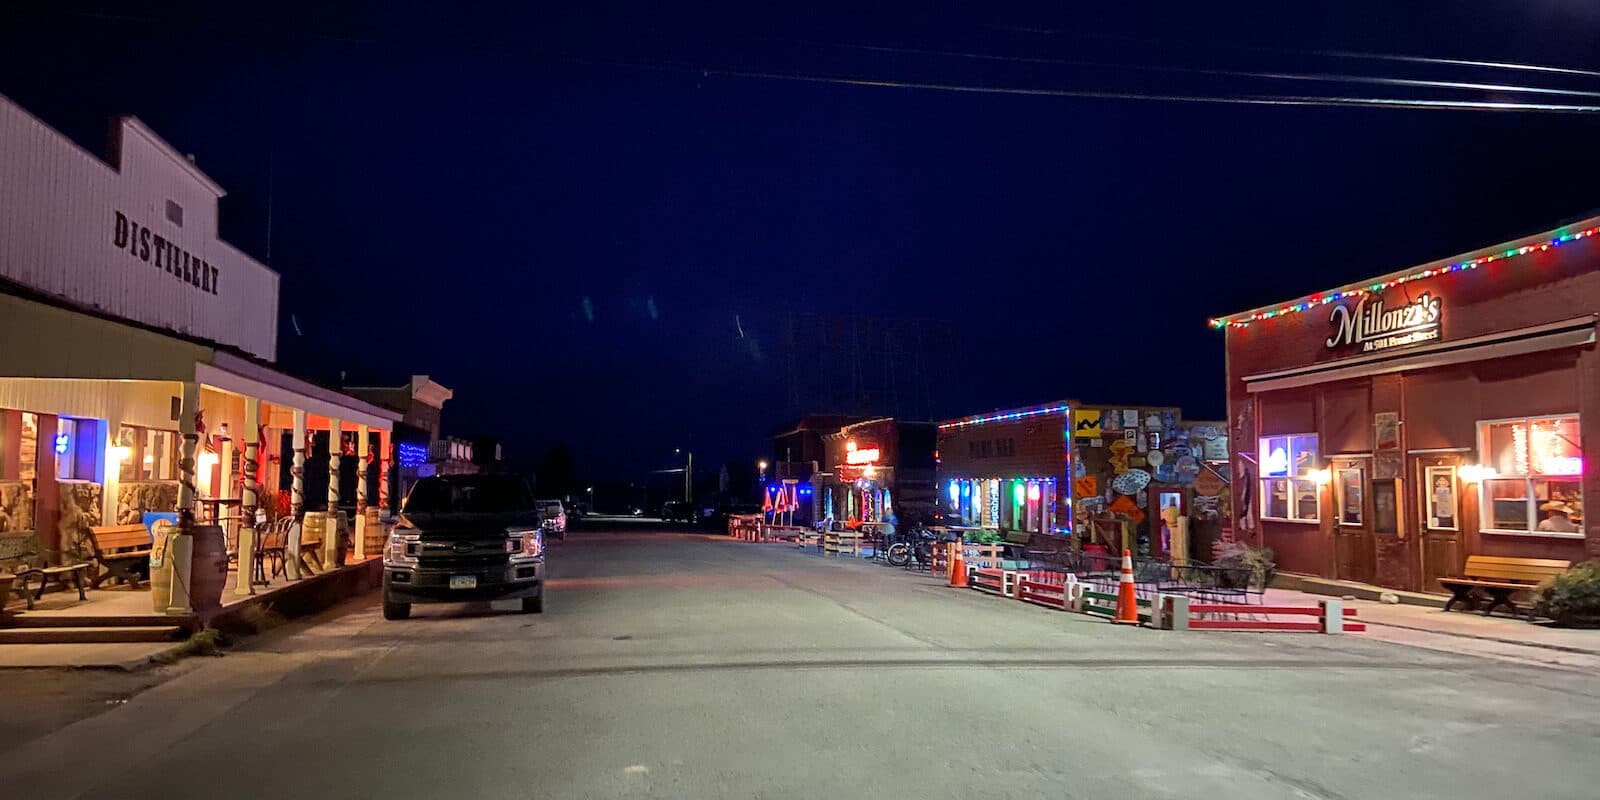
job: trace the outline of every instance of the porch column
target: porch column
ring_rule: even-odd
[[[380,430],[379,457],[380,474],[379,491],[379,497],[380,513],[392,510],[390,502],[392,489],[391,480],[392,458],[392,430]]]
[[[180,513],[187,511],[192,513],[197,492],[196,483],[196,455],[199,437],[196,426],[200,394],[198,382],[184,382],[182,386],[181,410],[178,421],[181,440],[181,451],[179,467],[179,486],[178,509]]]
[[[324,533],[323,546],[324,554],[323,563],[331,567],[337,564],[337,550],[340,534],[340,521],[344,518],[340,509],[340,462],[342,450],[342,421],[332,417],[329,422],[329,450],[326,528]]]
[[[197,382],[189,381],[182,384],[181,408],[178,421],[181,440],[181,454],[179,466],[179,495],[178,500],[179,526],[177,535],[168,538],[166,557],[171,560],[172,579],[166,613],[170,615],[181,615],[189,612],[190,602],[188,591],[192,575],[191,563],[193,547],[192,529],[194,505],[196,494],[196,453],[198,445],[197,418],[200,412],[200,388]]]
[[[358,560],[366,558],[365,539],[367,521],[365,512],[368,504],[368,483],[371,465],[369,461],[370,451],[369,439],[370,431],[367,425],[357,425],[357,469],[358,479],[356,485],[356,517],[353,522],[352,531],[354,557]]]
[[[356,486],[356,493],[357,515],[364,514],[368,501],[369,457],[370,453],[369,440],[369,428],[365,425],[357,425],[357,449],[358,479]]]
[[[291,484],[291,512],[297,520],[304,514],[304,479],[306,424],[306,411],[296,408],[293,412],[293,433],[291,441],[292,453]]]
[[[255,540],[252,532],[255,526],[255,514],[259,501],[259,463],[260,441],[264,434],[264,429],[260,424],[261,400],[246,396],[244,400],[244,417],[241,435],[245,437],[242,455],[242,481],[238,569],[235,590],[236,596],[247,596],[254,593],[252,584]]]

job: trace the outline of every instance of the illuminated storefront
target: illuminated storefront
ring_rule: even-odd
[[[1070,407],[1062,402],[939,422],[939,476],[946,505],[969,525],[991,529],[1065,535],[1072,531],[1071,500],[1068,489],[1071,472]]]
[[[816,476],[820,483],[820,509],[822,517],[849,526],[887,521],[930,510],[936,503],[934,480],[934,460],[935,432],[931,423],[880,418],[847,425],[823,437],[828,469]]]
[[[1460,573],[1469,554],[1581,560],[1600,554],[1600,527],[1586,525],[1585,502],[1598,488],[1585,462],[1600,442],[1583,424],[1600,416],[1595,330],[1600,288],[1600,217],[1539,234],[1272,306],[1213,320],[1227,335],[1229,417],[1237,447],[1233,500],[1238,537],[1274,548],[1280,569],[1414,590],[1441,592],[1437,578]]]

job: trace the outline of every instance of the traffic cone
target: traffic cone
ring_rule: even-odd
[[[953,588],[966,588],[968,584],[968,578],[964,562],[964,542],[955,542],[948,545],[950,556],[948,560],[950,572],[949,586]]]
[[[1130,549],[1123,549],[1116,614],[1113,622],[1120,624],[1139,624],[1137,600],[1134,582]]]

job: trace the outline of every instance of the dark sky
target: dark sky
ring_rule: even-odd
[[[1600,104],[1600,97],[1534,95],[1207,75],[1148,67],[1332,74],[1535,85],[1600,92],[1599,77],[1328,55],[1335,50],[1600,69],[1600,9],[1586,0],[1351,3],[1291,3],[930,4],[835,13],[807,4],[750,4],[715,10],[580,3],[484,10],[440,2],[270,3],[255,11],[210,9],[211,3],[7,3],[0,12],[0,90],[99,154],[109,115],[135,113],[224,185],[223,236],[282,273],[280,360],[287,369],[326,380],[398,384],[417,371],[456,389],[445,423],[455,434],[499,434],[524,457],[565,440],[588,476],[608,479],[672,464],[671,448],[692,445],[700,463],[759,456],[772,426],[799,411],[786,391],[781,332],[789,313],[814,311],[949,322],[962,341],[962,355],[932,367],[930,415],[950,416],[1053,399],[1180,404],[1193,419],[1223,413],[1222,340],[1205,319],[1547,228],[1598,206],[1600,118],[1581,115],[1198,104],[852,86],[726,74],[843,75],[978,87],[1025,87],[1167,94],[1382,96]],[[807,354],[814,359],[848,358],[836,345]]]

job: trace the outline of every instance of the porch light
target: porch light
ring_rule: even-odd
[[[1308,473],[1308,477],[1320,486],[1330,483],[1332,479],[1332,473],[1330,469],[1326,468],[1312,470]]]
[[[217,464],[219,459],[216,453],[209,451],[202,451],[198,457],[198,463],[202,469],[209,469]]]
[[[131,458],[132,449],[124,445],[113,445],[108,448],[108,453],[112,461],[116,463],[122,463],[127,461]]]
[[[1467,483],[1478,483],[1486,479],[1494,477],[1497,473],[1494,468],[1479,464],[1461,466],[1458,471],[1458,478]]]

